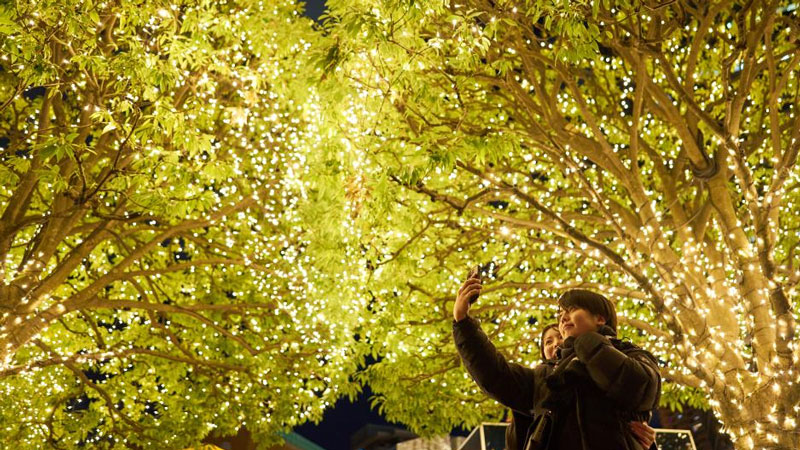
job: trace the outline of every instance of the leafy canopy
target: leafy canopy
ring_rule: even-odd
[[[313,151],[322,146],[319,99],[312,81],[320,76],[310,55],[321,39],[294,2],[226,1],[58,1],[6,3],[1,9],[0,104],[0,341],[3,359],[0,381],[0,441],[24,448],[92,446],[102,448],[183,448],[211,433],[232,434],[243,424],[266,446],[296,424],[321,418],[322,411],[340,397],[355,394],[357,387],[349,378],[366,348],[352,339],[363,297],[354,287],[362,276],[343,204],[345,196],[320,181],[337,176],[336,169],[314,159]],[[316,163],[323,167],[311,178]]]
[[[327,30],[333,38],[326,61],[329,74],[357,92],[342,93],[339,126],[346,131],[343,149],[357,161],[350,170],[357,182],[352,204],[363,206],[358,215],[372,271],[369,287],[380,334],[371,336],[384,358],[364,373],[386,415],[430,434],[502,414],[500,407],[483,408],[485,399],[460,367],[450,340],[450,303],[470,267],[480,263],[488,275],[482,298],[473,310],[494,343],[514,361],[531,366],[540,360],[535,340],[541,327],[554,319],[554,299],[567,288],[582,287],[603,292],[618,304],[622,335],[652,351],[660,358],[665,382],[662,402],[678,409],[680,402],[713,407],[729,431],[752,447],[780,441],[790,448],[797,439],[790,433],[800,396],[793,366],[800,358],[797,342],[797,232],[798,72],[797,7],[793,2],[497,1],[413,2],[332,0]],[[769,387],[789,391],[779,405],[769,397]]]

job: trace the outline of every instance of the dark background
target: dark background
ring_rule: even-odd
[[[322,421],[317,425],[310,423],[305,424],[294,429],[294,431],[328,450],[350,450],[350,436],[366,424],[389,424],[386,420],[375,411],[370,408],[368,399],[373,394],[366,388],[353,404],[347,399],[340,399],[332,409],[325,412]]]
[[[309,0],[305,2],[305,15],[312,18],[312,19],[317,20],[324,10],[325,0]]]

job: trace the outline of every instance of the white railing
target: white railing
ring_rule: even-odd
[[[484,423],[474,429],[460,445],[457,450],[503,450],[505,442],[505,428],[510,424],[506,423]],[[659,450],[697,450],[691,430],[681,429],[668,429],[656,428],[656,445]]]

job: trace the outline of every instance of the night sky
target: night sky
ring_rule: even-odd
[[[367,389],[358,397],[354,403],[350,403],[348,399],[340,399],[333,408],[325,412],[322,422],[317,425],[310,423],[297,427],[294,431],[328,450],[350,450],[350,436],[366,424],[376,424],[387,425],[387,421],[375,411],[370,409],[368,400],[372,393]]]
[[[305,15],[312,18],[312,19],[316,20],[324,10],[325,0],[309,0],[304,3],[306,4],[305,11]]]

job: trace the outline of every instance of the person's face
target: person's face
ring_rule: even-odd
[[[606,323],[605,317],[595,315],[584,309],[580,308],[572,308],[570,309],[563,309],[560,314],[559,321],[559,330],[563,338],[576,337],[591,331],[597,331],[598,328]]]
[[[564,342],[558,329],[554,327],[547,330],[544,336],[543,343],[544,354],[544,358],[548,360],[555,358],[557,348]]]

